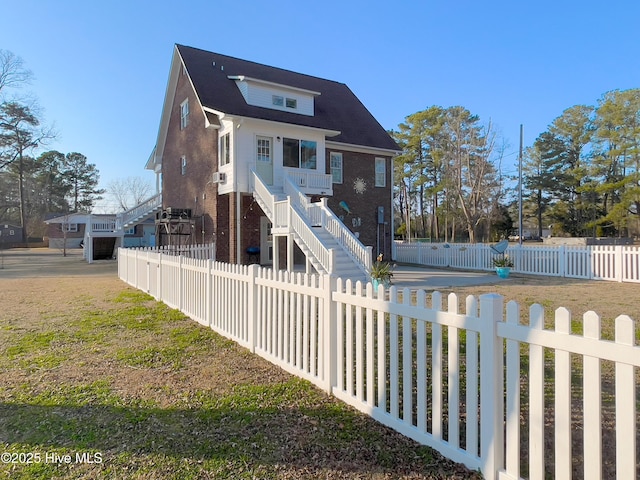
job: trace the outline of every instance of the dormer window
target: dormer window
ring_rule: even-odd
[[[293,98],[286,98],[286,106],[287,108],[296,109],[297,107],[297,100]]]
[[[314,116],[314,109],[315,99],[321,93],[290,85],[285,85],[242,75],[235,75],[227,77],[231,80],[235,81],[238,88],[248,105],[278,110],[303,115]]]

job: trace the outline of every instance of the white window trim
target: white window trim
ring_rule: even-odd
[[[231,163],[231,133],[229,132],[220,136],[220,144],[219,165],[222,166],[227,165]],[[226,141],[229,145],[224,145]]]
[[[187,160],[185,155],[181,156],[181,174],[182,176],[186,175],[187,167]]]
[[[61,231],[72,232],[78,232],[78,224],[76,223],[62,223],[61,226]]]
[[[386,187],[386,159],[382,157],[375,157],[375,169],[374,173],[375,179],[375,187]],[[379,175],[381,175],[381,181],[379,181]],[[380,165],[383,168],[379,168]]]
[[[343,156],[342,152],[330,152],[330,171],[332,178],[332,184],[342,184],[344,180],[343,173]],[[334,167],[333,163],[334,159],[339,161],[339,166]],[[339,181],[336,180],[334,172],[339,172]]]
[[[188,99],[187,97],[180,105],[180,126],[181,130],[186,128],[188,126],[189,122],[189,104]]]
[[[283,143],[288,140],[294,141],[298,141],[298,151],[297,158],[298,162],[297,166],[287,166],[284,168],[297,168],[305,170],[317,171],[318,167],[318,141],[314,140],[303,139],[290,137],[283,137]],[[315,148],[316,152],[315,157],[315,167],[311,168],[302,166],[303,160],[302,150],[303,148],[303,142],[311,143],[315,144]],[[284,164],[284,153],[283,155],[283,166]]]

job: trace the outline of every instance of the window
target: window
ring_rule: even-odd
[[[180,122],[181,129],[183,129],[187,127],[189,120],[189,107],[188,98],[181,103],[180,108],[181,124]]]
[[[296,109],[297,107],[297,100],[292,98],[286,98],[286,106],[287,108]]]
[[[135,225],[134,227],[130,228],[124,230],[124,234],[127,235],[135,235]]]
[[[283,166],[293,168],[316,169],[317,163],[317,143],[313,141],[283,138]]]
[[[281,96],[277,95],[273,95],[272,98],[272,104],[275,106],[280,106],[280,107],[284,106],[284,98]]]
[[[226,165],[230,163],[230,133],[226,133],[228,134],[223,135],[221,139],[220,148],[220,165]]]
[[[271,139],[267,138],[257,138],[257,161],[262,162],[271,163]]]
[[[375,158],[375,187],[386,187],[386,162],[385,158]]]
[[[63,224],[65,223],[61,224],[60,225],[61,231],[72,232],[78,232],[78,225],[75,223],[71,223]]]
[[[343,184],[343,162],[342,153],[336,152],[330,152],[330,170],[332,177],[332,182],[335,184]]]
[[[181,159],[181,175],[186,175],[187,165],[187,160],[185,156],[182,156]]]

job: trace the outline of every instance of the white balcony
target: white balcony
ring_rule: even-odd
[[[311,170],[300,169],[296,168],[284,168],[285,176],[289,178],[304,194],[309,195],[333,196],[332,180],[332,176]]]

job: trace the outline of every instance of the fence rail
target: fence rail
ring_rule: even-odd
[[[508,246],[506,253],[514,262],[513,272],[526,274],[624,282],[640,282],[640,247],[634,246],[524,246]],[[453,244],[401,243],[394,243],[396,261],[435,267],[447,267],[471,270],[492,270],[492,259],[497,256],[487,244]]]
[[[463,310],[455,293],[445,298],[440,293],[378,288],[322,275],[291,274],[250,266],[232,265],[147,251],[119,249],[118,264],[120,278],[290,372],[308,380],[375,419],[473,469],[480,469],[487,480],[569,478],[579,469],[587,479],[634,479],[639,469],[637,391],[640,351],[635,323],[626,315],[615,319],[615,339],[603,339],[600,318],[591,311],[584,316],[582,332],[573,332],[569,311],[558,309],[551,327],[545,325],[543,307],[534,304],[525,316],[513,301],[504,306],[502,297],[494,294],[465,298]],[[613,445],[614,455],[606,456],[602,445]],[[603,368],[613,373],[603,380]]]

